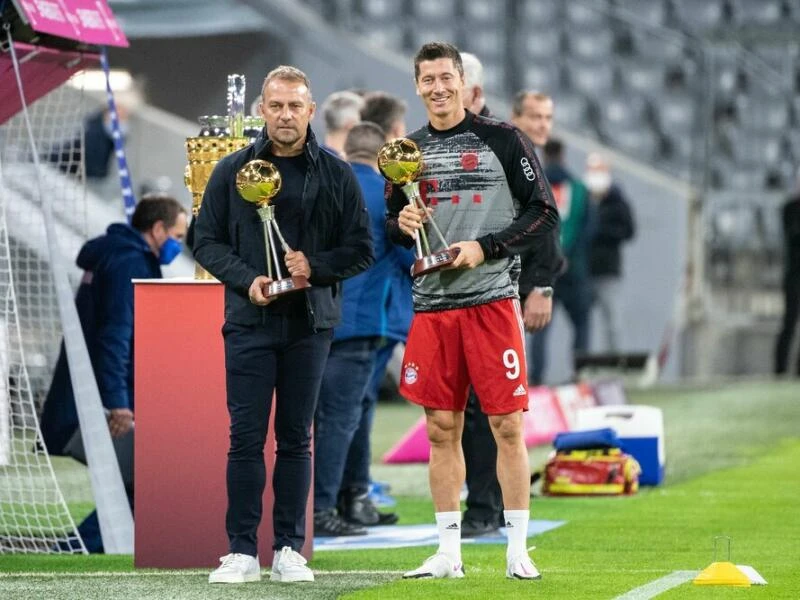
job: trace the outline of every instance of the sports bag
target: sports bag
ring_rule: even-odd
[[[641,472],[638,462],[631,456],[622,452],[618,447],[598,449],[562,451],[552,454],[545,467],[541,492],[546,495],[557,496],[582,495],[629,495],[637,492],[639,476]]]

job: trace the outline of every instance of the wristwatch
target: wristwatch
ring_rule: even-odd
[[[537,293],[541,295],[546,298],[549,298],[553,296],[553,286],[537,286],[532,288],[532,291]]]

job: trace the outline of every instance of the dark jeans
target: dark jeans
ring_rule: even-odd
[[[341,489],[353,489],[365,494],[368,490],[370,484],[371,444],[371,432],[380,389],[389,362],[398,340],[385,340],[384,344],[376,350],[375,364],[362,402],[360,422],[351,442],[342,479]]]
[[[487,523],[499,526],[503,525],[503,505],[501,489],[496,474],[497,446],[489,424],[488,416],[482,411],[475,390],[470,387],[464,418],[464,431],[462,437],[462,446],[466,467],[466,481],[468,492],[464,521]]]
[[[375,351],[380,338],[357,338],[333,342],[323,377],[315,418],[314,491],[314,511],[324,511],[335,507],[351,442],[361,422],[363,401],[375,361]]]
[[[274,390],[276,396],[274,429],[277,447],[275,469],[273,474],[274,508],[273,512],[274,550],[288,545],[299,552],[305,540],[305,514],[311,478],[311,428],[321,381],[332,337],[332,329],[312,333],[306,320],[275,316],[262,326],[245,326],[226,323],[223,328],[227,377],[227,402],[231,422],[227,474],[228,507],[226,527],[230,542],[230,552],[257,556],[257,531],[262,515],[262,496],[266,481],[264,450]]]
[[[591,296],[590,284],[588,278],[576,277],[570,277],[566,275],[556,282],[554,290],[553,305],[560,304],[564,307],[573,326],[573,353],[588,352],[589,347]],[[532,334],[528,334],[527,346],[528,358],[528,379],[529,385],[539,385],[543,383],[546,366],[546,353],[547,339],[551,327],[549,323],[546,327]]]
[[[792,342],[800,317],[800,273],[787,273],[784,278],[783,289],[784,289],[785,309],[781,331],[777,339],[775,358],[775,374],[785,374],[788,370],[788,363]],[[797,375],[800,375],[800,356],[798,356]]]

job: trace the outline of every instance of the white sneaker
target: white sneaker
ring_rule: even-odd
[[[443,553],[438,553],[425,560],[422,566],[414,570],[406,572],[402,577],[406,579],[431,578],[464,578],[464,569],[462,563],[453,561],[450,557]]]
[[[307,561],[302,555],[296,552],[290,546],[285,546],[279,551],[275,551],[270,579],[271,581],[286,582],[314,582],[314,575],[310,568],[306,565]]]
[[[261,581],[261,572],[258,558],[246,554],[232,553],[220,558],[221,565],[209,575],[209,583],[240,583]]]
[[[507,559],[506,578],[531,580],[536,579],[541,579],[541,575],[527,552],[532,550],[536,547],[532,547],[511,559]]]

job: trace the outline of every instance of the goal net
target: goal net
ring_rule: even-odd
[[[37,172],[24,119],[21,113],[0,126],[0,553],[85,552],[69,506],[63,495],[50,458],[42,441],[37,416],[48,390],[62,335],[60,318],[49,260],[39,188],[52,199],[60,252],[71,266],[87,231],[86,204],[81,146],[83,117],[86,109],[83,93],[67,85],[63,85],[28,107],[35,142],[42,168]],[[79,274],[76,268],[68,274],[74,287]]]

